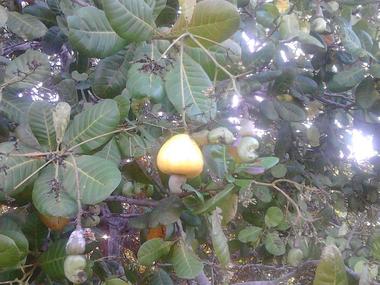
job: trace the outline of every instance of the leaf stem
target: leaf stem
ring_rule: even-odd
[[[186,115],[185,97],[184,95],[185,91],[184,88],[184,84],[183,71],[184,73],[183,66],[183,60],[184,50],[184,46],[183,39],[180,44],[180,85],[180,89],[182,101],[182,117],[184,129],[187,130]]]
[[[31,174],[15,186],[13,190],[15,190],[25,183],[27,181],[41,170],[46,166],[53,161],[52,159],[50,160],[45,163]]]
[[[70,157],[72,158],[74,171],[75,173],[76,192],[76,199],[78,211],[77,214],[77,223],[76,228],[77,230],[81,230],[82,229],[81,220],[82,212],[83,212],[81,204],[80,182],[79,178],[79,174],[77,164],[74,155],[71,154]]]
[[[181,35],[174,40],[163,53],[160,58],[161,59],[166,57],[166,55],[169,51],[177,42],[186,37],[189,36],[189,33],[185,33]]]
[[[99,135],[81,142],[78,144],[73,146],[67,150],[67,152],[71,152],[72,151],[76,148],[84,144],[92,141],[102,137],[117,133],[131,130],[137,128],[135,127],[128,127],[130,128],[125,128],[119,129],[103,134]]]
[[[189,33],[189,37],[202,49],[213,62],[214,64],[226,74],[229,76],[232,83],[233,88],[236,94],[236,95],[241,96],[240,93],[239,89],[237,87],[236,81],[236,77],[231,73],[215,59],[215,58],[202,44],[194,35],[190,34]]]

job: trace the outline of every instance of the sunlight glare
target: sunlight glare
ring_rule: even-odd
[[[371,135],[365,135],[359,130],[355,129],[352,131],[352,135],[350,145],[347,147],[349,148],[351,153],[350,154],[349,158],[352,158],[359,162],[361,162],[369,159],[377,154],[373,147],[373,136]]]

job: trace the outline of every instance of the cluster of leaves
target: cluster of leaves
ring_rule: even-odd
[[[0,30],[6,41],[0,49],[0,201],[8,207],[0,218],[0,282],[47,283],[65,284],[63,267],[66,241],[75,224],[81,221],[94,232],[97,241],[87,244],[89,282],[111,284],[172,284],[179,279],[193,279],[205,273],[218,272],[214,284],[233,283],[232,271],[238,262],[299,266],[304,261],[321,259],[313,284],[369,284],[378,278],[378,261],[380,257],[380,235],[376,227],[377,217],[379,158],[375,157],[363,167],[349,158],[348,136],[354,127],[374,136],[374,148],[378,150],[380,55],[378,41],[379,33],[378,4],[373,1],[336,1],[154,0],[35,0],[7,2],[0,6]],[[202,147],[206,167],[201,176],[188,181],[179,195],[167,192],[167,177],[156,170],[154,159],[160,144],[173,133],[196,132],[221,126],[228,128],[240,140],[242,136],[256,136],[260,139],[259,158],[252,163],[243,163],[236,158],[233,145],[207,144]],[[42,217],[72,220],[62,232],[49,233]],[[101,208],[100,221],[95,222],[89,206],[98,204]],[[57,101],[66,103],[70,112],[65,115]]]

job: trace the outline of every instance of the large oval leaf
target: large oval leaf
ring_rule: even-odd
[[[263,231],[262,228],[254,226],[248,226],[239,232],[238,237],[238,239],[242,242],[246,243],[251,242],[255,242],[259,239],[262,232]]]
[[[66,217],[70,217],[74,216],[77,211],[77,205],[75,199],[68,195],[67,191],[62,185],[62,167],[59,168],[59,175],[55,181],[55,167],[51,165],[46,167],[36,181],[35,181],[32,195],[33,203],[37,210],[41,213],[50,216]]]
[[[203,269],[203,265],[199,258],[183,241],[180,241],[174,245],[173,254],[172,252],[171,262],[173,266],[174,270],[176,274],[179,278],[188,279],[192,279],[196,277]]]
[[[273,102],[275,109],[280,117],[284,120],[292,122],[302,122],[302,121],[306,120],[306,114],[304,110],[300,107],[294,103],[286,102],[273,101]]]
[[[173,282],[169,274],[165,271],[161,269],[160,269],[153,273],[150,283],[152,285],[173,285]]]
[[[356,87],[355,94],[356,100],[360,107],[364,108],[362,109],[367,109],[372,107],[375,103],[377,101],[380,99],[380,95],[379,93],[376,89],[376,84],[374,80],[370,77],[369,77],[365,79]]]
[[[108,134],[116,129],[118,125],[120,117],[118,107],[116,102],[110,99],[107,99],[102,102],[88,108],[76,116],[75,117],[69,126],[64,138],[64,144],[71,147],[88,140],[89,141],[79,146],[84,153],[95,149],[101,146],[108,141],[112,134]]]
[[[218,63],[227,68],[227,70],[231,71],[233,66],[240,62],[241,58],[241,49],[239,45],[235,42],[230,39],[222,42],[220,46],[216,45],[209,48],[210,54],[216,59]],[[209,79],[214,80],[217,71],[218,79],[225,79],[229,76],[219,69],[207,54],[200,48],[185,47],[185,52],[193,59],[200,64],[205,71],[209,75]]]
[[[54,126],[52,109],[53,111],[53,106],[47,102],[42,101],[38,101],[31,104],[28,115],[30,128],[36,138],[40,144],[44,146],[48,146],[49,150],[51,151],[55,150],[56,146],[56,134]]]
[[[162,78],[158,75],[151,72],[146,72],[142,69],[143,64],[133,64],[128,72],[127,89],[132,98],[142,99],[143,98],[149,98],[155,103],[160,103],[164,96],[164,84]]]
[[[13,156],[10,154],[20,154],[35,151],[31,149],[21,146],[20,145],[17,151],[15,149],[14,143],[1,143],[0,148],[0,167],[5,170],[0,171],[0,189],[7,195],[11,196],[21,192],[26,185],[34,180],[37,176],[30,177],[38,168],[42,165],[42,161],[38,159],[20,156]],[[4,193],[0,193],[0,197],[2,197]],[[30,176],[29,180],[24,180],[29,177]],[[25,182],[22,185],[21,182]]]
[[[179,113],[185,112],[188,118],[195,121],[204,123],[215,117],[216,113],[216,104],[214,99],[207,94],[211,92],[212,88],[212,84],[208,76],[202,68],[201,66],[188,56],[184,54],[183,58],[179,58],[174,68],[165,75],[166,82],[165,86],[167,95],[170,101]]]
[[[99,152],[95,153],[95,155],[102,158],[113,162],[114,162],[118,167],[121,160],[121,154],[117,143],[115,139],[116,138],[114,138],[110,140]]]
[[[228,241],[223,231],[221,224],[222,217],[220,214],[221,210],[218,208],[212,212],[212,213],[208,218],[211,229],[210,230],[210,234],[212,242],[213,247],[216,255],[220,263],[223,267],[227,267],[231,261],[229,249],[228,245]]]
[[[17,12],[8,12],[7,26],[9,30],[19,36],[28,40],[31,40],[42,37],[46,34],[47,28],[38,18],[31,15],[25,14],[21,14]]]
[[[5,82],[10,81],[21,81],[11,85],[12,88],[22,89],[29,88],[33,87],[39,83],[45,81],[48,76],[50,76],[50,65],[49,61],[48,56],[44,54],[34,50],[29,49],[23,54],[19,56],[8,64],[6,68],[5,78]]]
[[[194,9],[190,23],[187,26],[185,16],[181,15],[173,29],[173,34],[181,34],[187,30],[192,34],[206,38],[212,41],[221,42],[227,39],[231,36],[238,30],[240,23],[240,16],[236,6],[229,2],[224,0],[205,0],[197,3]],[[199,40],[204,45],[213,45],[211,41]]]
[[[92,87],[96,95],[102,98],[112,98],[120,94],[126,86],[127,74],[132,58],[133,52],[126,52],[127,50],[122,50],[116,54],[106,58],[100,61],[95,70],[94,83]]]
[[[141,41],[148,40],[152,36],[155,25],[153,19],[153,10],[145,1],[139,0],[103,0],[103,8],[108,19],[113,29],[122,37],[130,41]]]
[[[29,97],[19,97],[15,95],[17,94],[12,94],[13,92],[10,94],[6,93],[2,95],[2,97],[0,101],[0,110],[6,114],[9,119],[16,123],[21,124],[27,122],[27,118],[28,110],[32,101]]]
[[[329,245],[324,248],[322,253],[321,260],[317,268],[315,278],[312,285],[348,285],[347,275],[345,270],[345,266],[340,252],[338,248],[334,245]]]
[[[43,253],[38,259],[39,263],[43,270],[50,278],[54,280],[58,280],[64,278],[64,262],[66,255],[65,249],[67,240],[58,240],[49,246],[48,250]]]
[[[104,12],[94,7],[84,7],[75,11],[74,15],[67,18],[69,30],[69,40],[78,50],[89,56],[102,58],[110,55],[121,49],[127,42],[123,39],[119,37],[111,27],[106,17]]]
[[[76,168],[72,158],[66,159],[65,163],[63,183],[64,190],[75,200],[77,191],[76,180],[76,172],[78,170],[81,199],[82,203],[93,205],[105,200],[116,188],[120,184],[121,178],[121,174],[118,168],[114,163],[95,156],[89,156],[86,155],[75,158],[77,168]]]
[[[0,268],[8,267],[17,265],[21,258],[21,253],[13,239],[5,235],[1,234],[0,235]]]
[[[365,70],[361,67],[353,67],[353,68],[343,71],[340,72],[335,74],[332,78],[327,84],[327,88],[332,92],[344,92],[354,87],[361,82],[364,78],[365,74]]]
[[[165,241],[159,238],[155,238],[147,241],[140,246],[142,247],[140,247],[137,255],[139,263],[143,265],[149,266],[151,265],[156,261],[160,259],[160,258],[169,254],[173,242],[167,241]]]
[[[264,242],[266,250],[273,255],[278,256],[285,254],[286,250],[284,242],[283,242],[278,233],[279,232],[271,232],[273,233],[268,233],[265,239],[265,242]]]
[[[23,233],[21,231],[17,230],[3,230],[2,229],[1,234],[7,236],[12,239],[15,243],[20,253],[19,260],[20,261],[26,257],[28,255],[29,251],[29,243],[27,239]]]

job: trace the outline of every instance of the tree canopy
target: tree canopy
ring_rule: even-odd
[[[380,78],[380,1],[366,0],[268,0],[1,0],[0,10],[0,284],[126,284],[273,285],[277,284],[350,285],[380,284],[379,176],[380,172]],[[369,158],[358,160],[353,155],[351,139],[358,132],[370,142],[360,148],[374,147]]]

